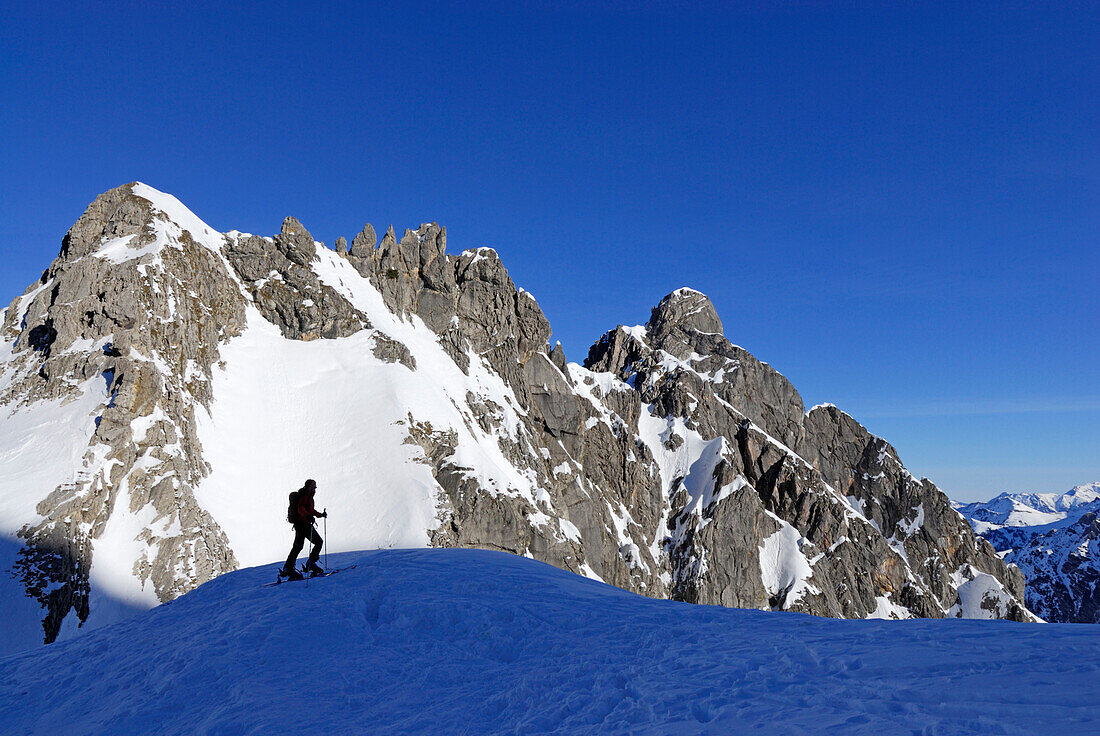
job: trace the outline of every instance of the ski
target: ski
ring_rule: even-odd
[[[321,574],[306,575],[304,574],[302,580],[322,578],[327,577],[346,570],[354,569],[358,565],[351,565],[346,567],[330,569]],[[276,581],[264,584],[264,587],[270,587],[292,582],[300,582],[279,576]]]

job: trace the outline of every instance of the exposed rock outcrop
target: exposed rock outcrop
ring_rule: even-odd
[[[310,266],[316,259],[317,244],[307,230],[292,216],[284,220],[280,233],[272,238],[235,234],[227,239],[223,252],[265,318],[278,325],[286,338],[304,340],[345,337],[370,326],[369,320],[333,288],[321,282]]]
[[[88,615],[89,579],[93,551],[112,517],[142,518],[140,540],[147,550],[134,561],[133,574],[152,588],[159,600],[169,600],[236,566],[234,554],[215,520],[198,506],[191,491],[207,473],[195,430],[195,407],[209,402],[211,369],[219,359],[219,346],[243,328],[245,303],[219,255],[204,242],[216,234],[183,230],[131,184],[110,191],[97,198],[64,238],[61,253],[39,281],[5,313],[4,337],[13,341],[12,380],[0,403],[29,405],[39,401],[76,401],[90,383],[103,382],[107,396],[98,408],[87,451],[69,481],[45,492],[37,507],[38,519],[27,523],[18,534],[26,542],[15,573],[44,609],[44,639],[52,640],[71,609],[82,622]]]
[[[611,372],[635,388],[652,414],[666,422],[660,442],[668,452],[684,452],[683,445],[700,447],[666,483],[672,503],[667,543],[676,597],[703,603],[755,605],[766,599],[768,605],[833,616],[864,617],[896,605],[917,616],[958,615],[962,610],[954,577],[965,566],[999,581],[1005,591],[996,596],[1002,617],[1025,621],[1031,617],[1019,603],[1023,589],[1020,573],[1001,562],[991,547],[978,539],[931,481],[917,481],[905,470],[893,449],[834,407],[819,407],[804,416],[800,397],[785,378],[724,338],[721,323],[707,297],[685,288],[662,299],[644,328],[616,328],[590,350],[587,368]],[[769,579],[767,554],[794,560],[802,574]],[[763,588],[735,574],[736,562],[755,559],[764,571]],[[719,511],[732,503],[738,506],[733,514]]]

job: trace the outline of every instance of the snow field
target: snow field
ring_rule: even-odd
[[[408,418],[401,408],[378,399],[398,393],[405,366],[382,364],[371,356],[372,337],[366,331],[341,341],[300,342],[285,340],[275,327],[250,309],[248,331],[222,349],[227,368],[214,374],[215,401],[210,413],[196,410],[204,458],[214,470],[196,490],[196,497],[224,529],[242,567],[285,559],[293,534],[286,520],[287,496],[311,477],[318,482],[317,507],[330,509],[330,550],[364,547],[425,546],[428,540],[425,530],[435,526],[434,480],[428,467],[413,460],[423,452],[416,446],[402,444],[402,427],[393,424]],[[416,413],[415,401],[410,401],[407,411]]]
[[[1096,734],[1100,727],[1093,696],[1100,691],[1100,635],[1095,627],[979,621],[849,621],[685,604],[644,598],[516,556],[477,550],[406,550],[339,554],[332,563],[359,566],[325,579],[268,587],[276,566],[231,572],[164,606],[70,641],[0,659],[0,720],[12,734],[138,734],[214,734],[326,733],[449,734]]]
[[[209,412],[198,410],[199,437],[212,473],[196,490],[196,497],[225,531],[242,567],[284,559],[292,538],[285,517],[287,495],[310,477],[318,481],[317,505],[332,510],[329,550],[427,546],[429,531],[439,527],[440,490],[419,446],[407,442],[410,420],[431,425],[432,432],[455,432],[457,445],[452,461],[476,476],[480,486],[492,492],[525,496],[534,506],[547,496],[536,487],[533,475],[519,471],[502,455],[496,437],[483,433],[467,407],[467,394],[490,400],[502,408],[500,431],[514,437],[520,426],[517,404],[510,389],[473,354],[467,376],[439,346],[437,336],[416,317],[404,321],[389,311],[376,289],[334,252],[318,247],[314,269],[320,278],[368,316],[373,328],[339,340],[288,341],[250,305],[247,330],[221,348],[226,368],[216,370],[213,379],[214,402]],[[372,351],[379,334],[404,343],[417,363],[415,370],[376,358]]]

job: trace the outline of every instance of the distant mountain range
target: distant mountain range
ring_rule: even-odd
[[[990,501],[955,505],[979,533],[990,542],[1006,561],[1019,567],[1027,580],[1026,600],[1029,608],[1048,622],[1100,623],[1100,506],[1100,482],[1078,486],[1065,493],[1002,493]]]

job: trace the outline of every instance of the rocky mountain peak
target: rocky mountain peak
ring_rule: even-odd
[[[372,224],[366,223],[361,232],[353,238],[349,251],[350,255],[360,259],[369,258],[372,254],[377,243],[377,236]]]
[[[280,233],[274,238],[274,242],[279,251],[290,261],[300,266],[306,267],[315,260],[317,256],[314,238],[308,231],[296,218],[289,216],[283,220]]]
[[[713,353],[720,344],[725,343],[722,323],[709,297],[685,286],[665,296],[652,311],[646,326],[646,332],[651,344],[681,359],[686,359],[694,352],[705,355]]]
[[[97,197],[65,236],[60,254],[45,275],[7,309],[2,333],[12,347],[6,362],[0,404],[49,413],[49,406],[83,406],[73,420],[80,442],[67,450],[75,462],[32,490],[40,494],[35,516],[23,518],[14,530],[23,543],[10,573],[43,608],[42,632],[46,642],[56,637],[71,610],[79,626],[90,613],[92,548],[112,545],[107,519],[135,515],[164,522],[123,541],[143,544],[142,552],[128,561],[135,578],[154,600],[167,600],[189,590],[199,581],[236,567],[234,555],[216,521],[195,501],[192,491],[207,474],[195,433],[196,407],[208,407],[213,397],[210,386],[222,344],[240,334],[245,325],[246,303],[219,253],[225,237],[205,225],[174,198],[138,182],[113,189]],[[34,464],[55,449],[34,443]]]
[[[134,195],[135,181],[107,191],[97,196],[63,238],[60,259],[67,262],[76,260],[92,253],[105,241],[139,234],[145,229],[153,216],[151,204],[147,199]]]
[[[280,234],[285,237],[296,238],[306,237],[312,240],[312,236],[299,220],[292,216],[287,216],[282,223]]]
[[[705,294],[686,287],[682,287],[665,296],[653,309],[649,320],[646,325],[647,330],[652,335],[659,334],[677,327],[684,330],[691,330],[707,334],[723,334],[723,326],[715,308],[709,298]]]

